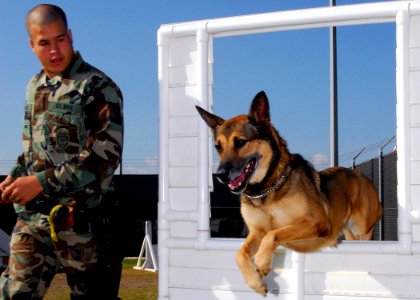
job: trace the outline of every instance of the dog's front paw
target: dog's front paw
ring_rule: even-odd
[[[263,296],[266,296],[268,290],[266,285],[263,280],[262,276],[257,272],[251,263],[250,261],[249,264],[249,268],[245,270],[241,270],[244,277],[245,281],[249,287],[255,290],[255,291]]]
[[[266,285],[259,275],[253,279],[255,279],[256,280],[249,281],[247,282],[250,287],[256,291],[256,292],[265,297],[267,294],[268,290]]]
[[[271,260],[271,256],[263,255],[259,255],[259,253],[257,253],[254,258],[254,264],[256,268],[256,271],[263,277],[265,277],[271,270],[271,265],[272,261]]]

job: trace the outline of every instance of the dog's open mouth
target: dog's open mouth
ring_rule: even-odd
[[[243,191],[245,189],[250,177],[252,174],[255,168],[257,161],[255,157],[251,159],[250,160],[243,169],[240,175],[237,177],[231,180],[230,181],[228,185],[231,191],[235,193],[239,193]]]

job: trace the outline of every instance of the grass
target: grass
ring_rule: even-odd
[[[137,259],[125,259],[123,262],[123,267],[119,293],[119,297],[124,300],[157,300],[157,272],[154,272],[132,269],[137,263]],[[56,275],[44,299],[47,300],[70,300],[70,290],[67,285],[65,274],[59,274]]]

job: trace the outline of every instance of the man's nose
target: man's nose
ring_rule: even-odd
[[[52,42],[50,45],[50,53],[55,54],[59,52],[59,47],[58,42]]]

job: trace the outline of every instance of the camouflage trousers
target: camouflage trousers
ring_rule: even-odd
[[[51,239],[48,227],[37,226],[37,224],[28,223],[18,220],[12,233],[10,245],[10,257],[8,266],[1,276],[0,281],[0,300],[37,299],[42,299],[50,285],[54,275],[58,272],[65,272],[68,284],[71,290],[71,299],[93,299],[89,296],[91,287],[94,285],[94,279],[92,275],[92,271],[97,263],[96,246],[92,239],[93,235],[91,233],[79,234],[72,231],[62,231],[58,233],[58,241],[53,243]]]

